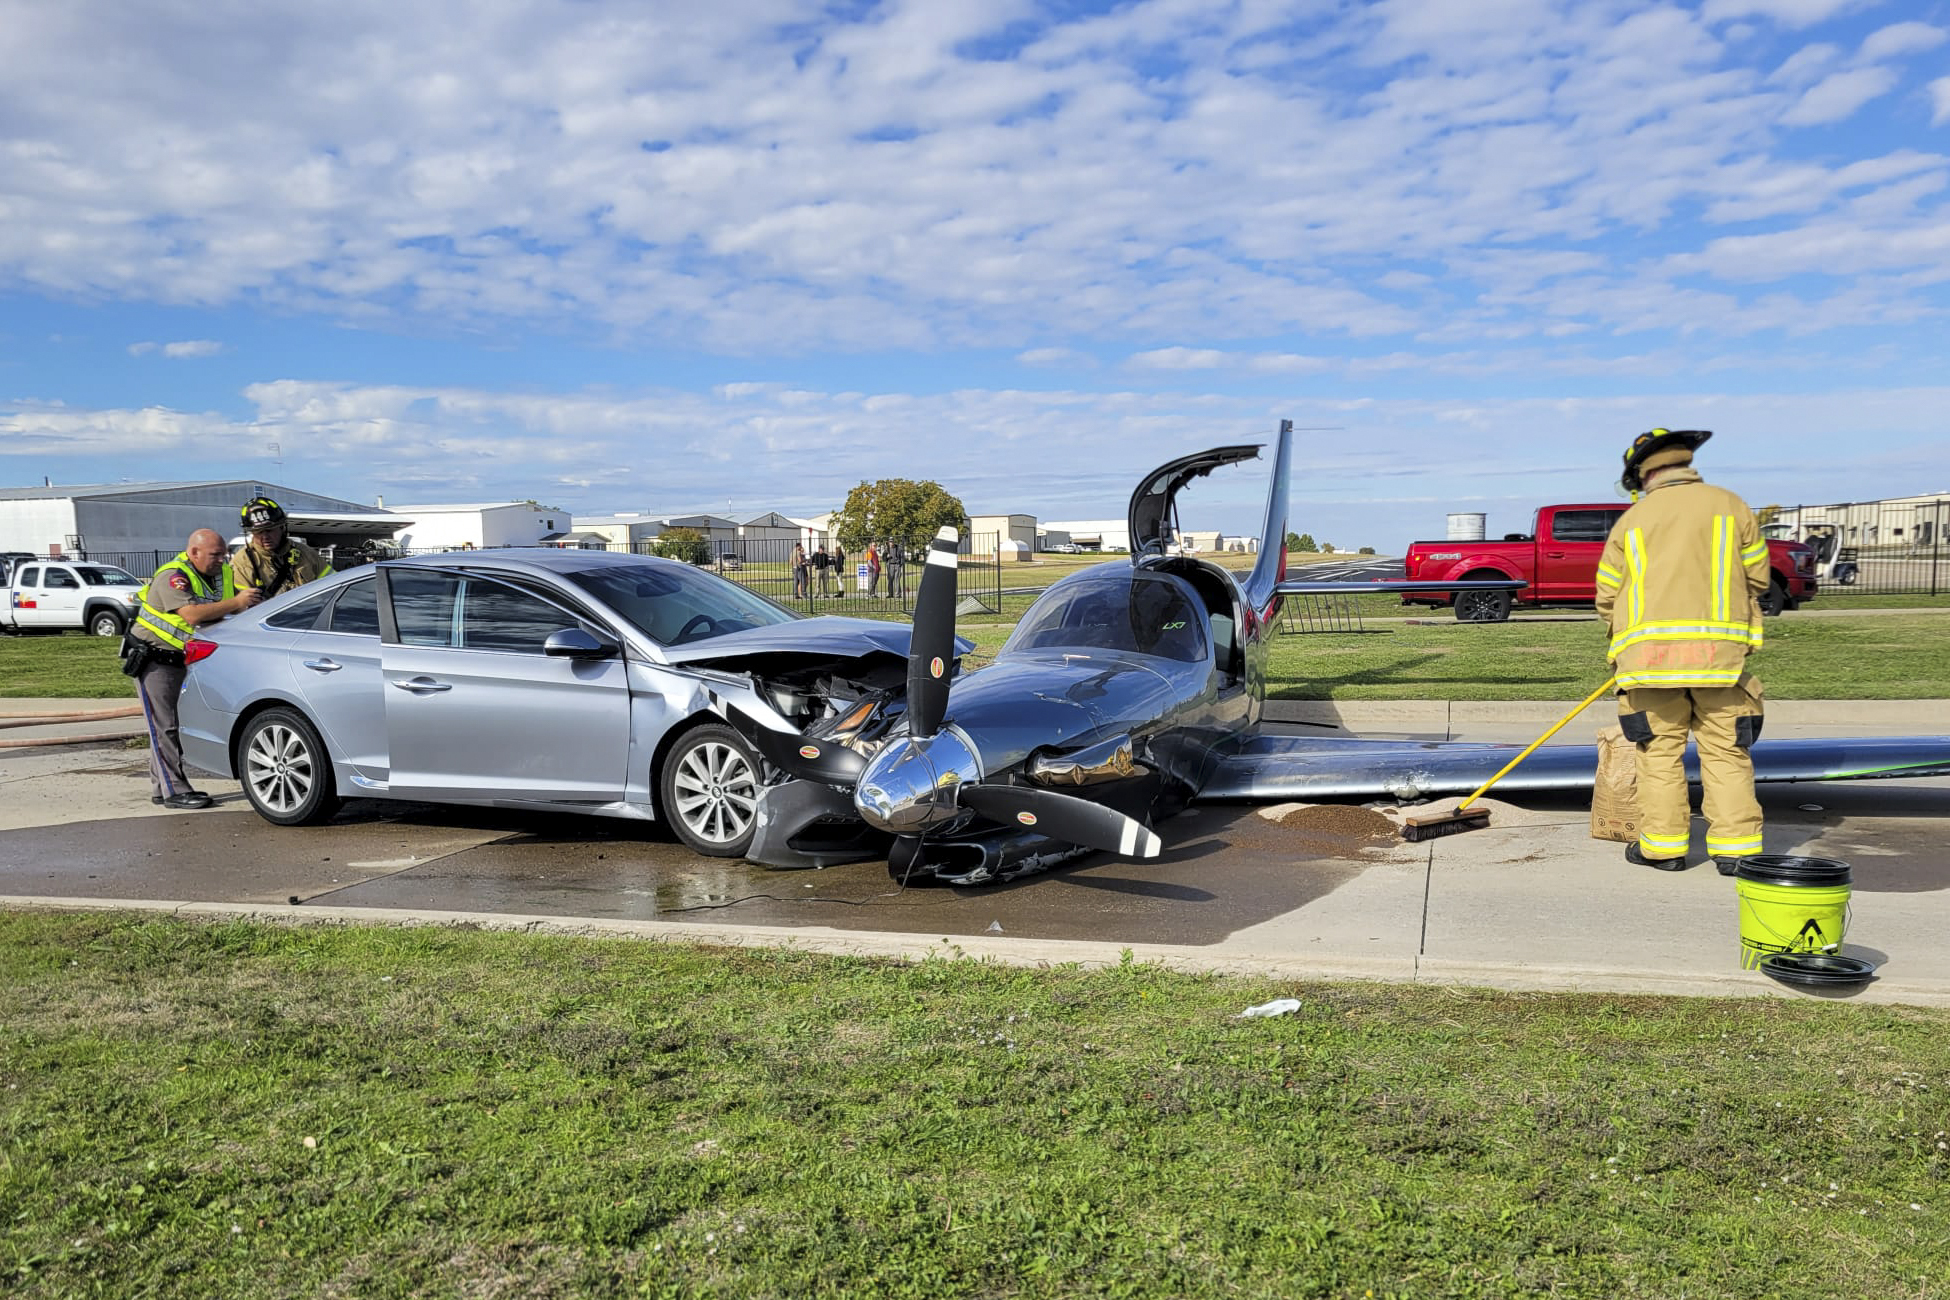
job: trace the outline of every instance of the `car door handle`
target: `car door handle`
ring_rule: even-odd
[[[451,684],[423,677],[413,679],[396,681],[392,684],[401,689],[416,693],[430,693],[443,692],[451,689]]]
[[[1559,551],[1550,551],[1546,553],[1547,558],[1564,558],[1567,553]]]
[[[318,672],[325,673],[339,671],[343,666],[328,658],[302,661],[302,666]]]

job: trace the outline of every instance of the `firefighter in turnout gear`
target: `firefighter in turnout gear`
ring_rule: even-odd
[[[1640,838],[1625,849],[1628,861],[1672,872],[1687,868],[1692,814],[1683,759],[1689,732],[1697,742],[1708,853],[1724,876],[1762,849],[1762,822],[1749,750],[1762,731],[1761,684],[1744,670],[1747,657],[1763,644],[1760,598],[1771,582],[1768,552],[1752,510],[1734,493],[1705,483],[1691,465],[1694,451],[1712,435],[1708,432],[1655,429],[1638,437],[1625,454],[1621,485],[1635,500],[1610,533],[1597,571],[1597,610],[1609,626],[1609,658],[1616,672],[1621,726],[1637,749]]]
[[[289,538],[286,512],[271,498],[260,496],[246,503],[241,510],[241,523],[249,535],[248,544],[240,548],[230,564],[238,587],[257,587],[265,600],[334,572],[313,548]]]
[[[191,534],[183,552],[159,568],[143,591],[138,615],[124,639],[124,670],[135,678],[151,744],[152,802],[174,809],[197,809],[210,806],[211,797],[192,788],[183,768],[178,723],[178,705],[186,671],[184,648],[200,626],[252,607],[263,598],[254,587],[239,588],[225,559],[226,544],[215,530],[204,529]]]

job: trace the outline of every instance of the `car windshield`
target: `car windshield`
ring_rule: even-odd
[[[661,645],[680,645],[757,627],[793,621],[799,616],[741,586],[707,572],[676,564],[603,566],[568,572],[568,578]]]
[[[1099,649],[1155,656],[1185,662],[1197,662],[1206,656],[1202,617],[1176,583],[1165,577],[1138,572],[1125,581],[1068,583],[1051,589],[1031,607],[1001,652],[1057,648]]]
[[[76,571],[84,583],[91,586],[134,587],[143,585],[140,579],[121,569],[107,566],[76,566]]]

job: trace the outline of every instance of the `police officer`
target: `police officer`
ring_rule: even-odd
[[[205,528],[190,535],[184,551],[160,567],[143,591],[139,611],[128,632],[129,650],[138,661],[135,677],[151,743],[152,802],[173,809],[201,809],[212,804],[209,796],[192,788],[183,768],[178,723],[178,703],[185,676],[184,647],[198,627],[251,607],[264,597],[255,587],[238,588],[231,567],[225,562],[226,546],[219,533]]]
[[[242,525],[249,534],[249,544],[239,549],[231,564],[237,587],[256,587],[266,599],[334,572],[313,548],[288,537],[287,514],[274,500],[260,495],[245,504],[240,511]]]
[[[1609,657],[1617,674],[1621,727],[1637,748],[1640,839],[1626,848],[1627,861],[1672,872],[1688,867],[1691,815],[1683,758],[1689,732],[1697,741],[1709,855],[1724,876],[1762,848],[1762,813],[1755,794],[1750,748],[1762,730],[1761,684],[1743,669],[1747,656],[1763,644],[1759,599],[1771,582],[1768,552],[1752,510],[1731,491],[1708,485],[1691,466],[1694,453],[1712,434],[1659,428],[1640,435],[1625,453],[1621,485],[1636,501],[1610,532],[1597,572],[1597,609],[1610,626]]]

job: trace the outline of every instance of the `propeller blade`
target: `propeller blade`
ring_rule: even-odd
[[[1020,824],[1052,839],[1133,858],[1156,858],[1162,850],[1161,839],[1138,821],[1103,804],[1035,787],[991,785],[962,785],[957,796],[962,804],[993,821]]]
[[[913,621],[907,691],[907,707],[910,735],[921,739],[938,731],[945,715],[949,688],[947,675],[954,656],[954,628],[958,570],[958,531],[944,525],[929,546],[925,570],[917,594]]]
[[[762,728],[755,728],[748,735],[765,759],[794,777],[850,788],[856,784],[866,765],[866,758],[855,750],[832,740],[789,736]]]
[[[856,751],[833,740],[809,738],[796,730],[780,728],[785,720],[777,715],[770,719],[754,715],[743,701],[713,695],[720,706],[719,712],[756,747],[765,759],[792,777],[843,787],[854,786],[866,765],[866,758]]]

